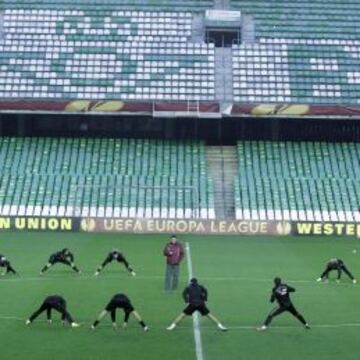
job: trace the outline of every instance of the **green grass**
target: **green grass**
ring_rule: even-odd
[[[161,252],[168,237],[148,235],[62,234],[58,233],[2,233],[0,237],[0,253],[6,254],[20,273],[19,277],[6,276],[0,280],[0,320],[1,354],[4,359],[87,359],[113,359],[117,356],[123,359],[159,359],[184,360],[196,358],[191,319],[186,319],[176,331],[169,333],[164,329],[182,309],[181,290],[187,283],[187,270],[185,262],[181,270],[181,288],[173,294],[166,294],[163,290],[164,259]],[[271,238],[184,236],[181,240],[190,242],[194,272],[209,291],[209,308],[231,329],[226,333],[221,333],[206,319],[201,319],[202,344],[206,360],[301,359],[328,360],[335,359],[358,360],[360,349],[358,339],[360,326],[320,327],[316,325],[360,324],[359,302],[360,298],[360,286],[351,284],[346,277],[339,286],[333,280],[328,284],[319,284],[314,281],[319,275],[328,259],[335,256],[343,258],[356,277],[360,272],[359,255],[351,253],[353,249],[359,249],[357,239],[313,238]],[[269,298],[273,276],[280,276],[297,290],[293,297],[294,303],[314,328],[306,332],[296,320],[287,314],[276,318],[268,332],[259,333],[254,330],[264,319],[272,307]],[[89,330],[91,322],[114,293],[126,292],[152,330],[146,334],[132,318],[127,330],[112,330],[109,318],[105,318],[96,331]],[[44,297],[51,294],[61,294],[67,299],[69,311],[82,326],[79,330],[63,327],[57,319],[51,326],[46,323],[43,316],[26,328],[24,321],[40,304]],[[73,250],[76,262],[83,272],[80,276],[60,264],[52,268],[42,278],[37,275],[51,253],[66,246]],[[122,249],[138,274],[134,279],[119,264],[110,264],[97,279],[91,275],[110,249],[115,247]],[[118,313],[118,323],[122,322],[123,313]]]

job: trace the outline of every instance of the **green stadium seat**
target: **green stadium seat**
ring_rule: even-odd
[[[105,217],[114,216],[148,218],[170,217],[175,218],[215,218],[214,206],[213,185],[206,172],[204,144],[197,142],[175,142],[163,140],[113,139],[69,139],[29,138],[1,138],[0,157],[3,161],[0,164],[0,212],[4,215],[59,216],[84,216]]]
[[[238,142],[239,170],[239,177],[234,180],[235,192],[236,218],[248,220],[281,220],[324,221],[360,221],[360,175],[357,170],[360,156],[360,145],[355,143],[292,142],[248,141]]]

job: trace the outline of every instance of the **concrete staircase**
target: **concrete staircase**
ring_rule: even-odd
[[[213,178],[214,188],[215,212],[216,217],[220,219],[235,219],[235,213],[234,183],[233,180],[238,173],[238,163],[236,146],[207,146],[206,150],[208,173]]]
[[[232,62],[232,48],[215,48],[215,96],[217,101],[224,102],[233,103],[233,85]]]
[[[204,27],[204,16],[201,14],[194,14],[193,17],[192,25],[192,29],[191,42],[196,43],[203,43],[204,39],[205,28]]]
[[[214,0],[214,8],[218,10],[229,10],[231,6],[230,4],[230,0]]]
[[[242,30],[241,35],[242,39],[242,43],[255,43],[256,39],[255,38],[255,23],[254,19],[252,15],[243,15],[242,26]]]
[[[3,24],[4,20],[4,11],[0,11],[0,39],[1,41],[4,37],[4,28]]]

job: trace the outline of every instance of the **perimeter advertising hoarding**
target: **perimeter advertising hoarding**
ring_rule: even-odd
[[[225,235],[261,235],[274,236],[283,235],[306,236],[353,236],[360,237],[360,223],[324,222],[294,222],[272,221],[252,221],[240,220],[228,221],[224,220],[174,219],[146,219],[124,218],[86,218],[64,217],[8,216],[0,216],[0,231],[29,231],[96,232],[139,233],[163,233]]]
[[[26,216],[0,216],[0,230],[19,231],[65,231],[63,232],[79,231],[80,218],[64,217],[48,217]]]
[[[331,223],[307,222],[260,221],[254,221],[236,220],[232,221],[212,220],[182,220],[160,219],[131,219],[109,218],[105,219],[83,218],[80,223],[80,228],[82,231],[95,232],[114,232],[137,233],[180,233],[226,235],[276,235],[312,236],[316,235],[327,236],[355,236],[360,237],[360,223],[345,223],[335,222]]]
[[[177,219],[137,219],[129,218],[125,219],[115,218],[98,219],[92,218],[83,218],[80,223],[80,228],[82,231],[95,232],[114,232],[137,233],[149,233],[206,234],[239,235],[268,235],[291,234],[291,224],[289,223],[262,221],[234,221],[186,219],[182,220]]]

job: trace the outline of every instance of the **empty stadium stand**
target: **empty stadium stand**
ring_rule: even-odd
[[[160,140],[100,139],[0,138],[0,211],[2,215],[83,216],[101,217],[108,216],[159,218],[215,218],[212,180],[207,177],[205,159],[205,147],[203,143],[191,142],[185,143]]]
[[[34,7],[19,1],[13,6],[9,2],[4,4],[3,38],[0,42],[0,98],[41,99],[109,99],[132,100],[192,100],[205,101],[214,99],[214,47],[210,44],[190,42],[192,23],[192,12],[141,11],[119,10],[112,1],[88,8],[86,2],[80,2],[81,7],[68,3],[34,2]]]
[[[111,11],[115,9],[127,10],[131,9],[140,10],[150,10],[154,11],[159,10],[172,11],[176,10],[181,12],[185,9],[197,12],[212,7],[214,2],[213,0],[184,0],[180,2],[175,2],[171,0],[100,0],[93,0],[89,1],[81,0],[75,2],[70,0],[3,0],[0,5],[0,9],[37,9],[35,10],[52,9],[59,10],[68,9],[92,11],[98,11],[102,12]]]
[[[239,177],[235,179],[235,192],[236,218],[251,220],[293,220],[322,221],[360,221],[360,176],[359,171],[360,147],[358,143],[293,142],[248,141],[238,142],[239,168]]]
[[[234,102],[281,102],[327,104],[360,104],[359,89],[360,79],[358,70],[360,63],[360,33],[357,28],[360,18],[359,10],[360,5],[358,1],[343,1],[339,0],[325,1],[321,0],[309,1],[265,1],[259,0],[251,1],[233,0],[231,5],[254,17],[256,43],[233,46],[234,89]]]
[[[279,44],[256,44],[233,46],[234,100],[238,102],[283,102],[329,104],[359,104],[360,76],[359,68],[360,62],[360,46],[303,45],[297,44]]]
[[[304,0],[300,1],[292,0],[286,0],[282,1],[274,0],[267,1],[263,0],[231,0],[231,4],[235,9],[239,9],[245,14],[253,15],[256,23],[256,38],[259,40],[268,38],[275,39],[285,39],[306,40],[308,44],[313,44],[315,40],[320,39],[333,40],[360,40],[360,34],[357,29],[357,24],[360,19],[360,3],[356,0],[345,1],[339,0]]]

